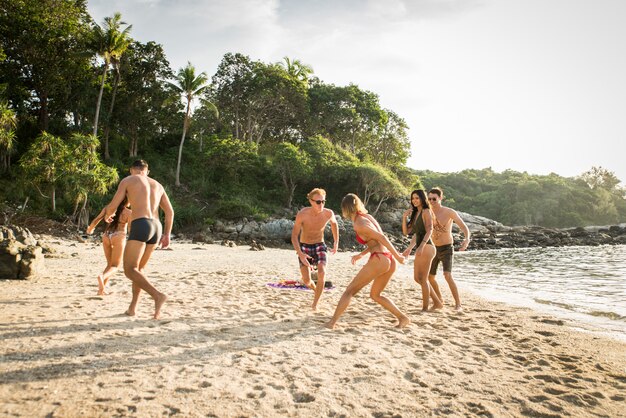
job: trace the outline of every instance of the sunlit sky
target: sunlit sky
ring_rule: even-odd
[[[615,173],[626,185],[626,0],[373,0],[89,0],[88,9],[98,23],[118,10],[132,27],[131,37],[143,42],[152,40],[162,44],[174,71],[189,62],[212,77],[225,52],[239,52],[265,62],[278,62],[285,56],[310,64],[321,81],[338,85],[354,84],[379,95],[381,105],[399,114],[408,122],[412,155],[407,164],[412,168],[448,172],[472,168],[512,169],[537,174],[579,175],[593,166],[601,166]]]

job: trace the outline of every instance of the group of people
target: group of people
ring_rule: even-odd
[[[383,232],[379,223],[367,210],[358,196],[349,192],[341,202],[342,216],[352,221],[357,241],[366,248],[351,258],[352,265],[369,253],[369,259],[349,284],[342,295],[332,317],[325,325],[332,330],[352,299],[362,288],[371,283],[370,297],[396,317],[400,328],[407,326],[411,321],[391,300],[381,295],[397,268],[397,263],[404,263],[415,247],[414,280],[421,286],[424,312],[443,308],[442,294],[435,280],[439,262],[443,264],[444,276],[455,300],[455,309],[462,310],[459,294],[451,273],[454,253],[452,230],[453,222],[459,226],[465,237],[460,247],[460,252],[467,248],[470,238],[470,231],[455,210],[442,206],[443,194],[441,188],[433,188],[427,193],[423,190],[414,190],[411,194],[411,207],[403,213],[402,230],[404,235],[412,235],[410,243],[403,253],[399,253]],[[99,222],[103,220],[107,223],[102,239],[107,265],[102,273],[98,275],[98,295],[104,295],[110,278],[123,262],[124,273],[132,282],[132,299],[126,314],[135,315],[137,304],[142,290],[148,293],[155,302],[154,318],[158,319],[167,297],[152,285],[145,274],[144,270],[153,252],[159,244],[163,250],[169,246],[174,213],[169,197],[160,183],[149,177],[148,164],[143,160],[137,160],[130,166],[130,174],[121,181],[111,201],[88,226],[87,233],[92,233]],[[334,243],[330,253],[336,254],[339,242],[338,222],[332,210],[325,208],[326,191],[316,187],[307,196],[311,205],[302,209],[297,213],[292,233],[291,240],[297,254],[303,283],[314,291],[312,309],[316,310],[325,286],[328,247],[324,241],[324,230],[330,222]],[[159,218],[159,208],[163,210],[165,222],[164,228]],[[317,272],[317,282],[312,281],[313,271]]]
[[[457,287],[452,276],[452,268],[454,252],[452,226],[455,222],[465,235],[459,250],[464,251],[470,242],[470,231],[457,212],[442,205],[443,191],[439,188],[433,188],[427,193],[422,189],[411,192],[411,207],[403,213],[402,230],[404,235],[412,235],[410,243],[403,253],[399,253],[383,232],[375,218],[369,214],[359,197],[351,193],[344,197],[341,204],[342,217],[352,220],[356,240],[366,248],[351,259],[352,265],[369,253],[369,259],[346,288],[339,301],[331,320],[325,326],[333,329],[353,297],[365,286],[372,282],[370,297],[395,316],[398,320],[397,327],[402,328],[410,323],[409,318],[389,299],[381,294],[396,270],[397,262],[404,263],[415,247],[414,280],[422,287],[423,311],[442,309],[443,299],[436,280],[438,265],[442,263],[445,277],[455,301],[455,309],[460,311],[462,307]],[[325,226],[330,223],[334,242],[331,254],[336,253],[339,241],[337,220],[332,210],[325,208],[326,193],[323,189],[315,188],[307,196],[311,204],[298,212],[292,232],[291,240],[298,257],[303,284],[315,291],[312,307],[316,311],[324,287],[327,261],[327,247],[324,241]],[[317,268],[317,284],[311,281],[311,272]]]

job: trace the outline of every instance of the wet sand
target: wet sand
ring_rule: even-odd
[[[368,298],[369,287],[356,297],[334,331],[324,328],[342,292],[359,268],[349,264],[350,252],[330,256],[329,277],[336,289],[324,292],[318,313],[311,313],[312,291],[274,289],[265,283],[299,278],[294,251],[271,249],[250,252],[248,246],[232,247],[174,242],[171,251],[156,251],[147,271],[154,285],[169,296],[160,320],[152,320],[154,302],[144,293],[135,317],[123,315],[130,300],[130,283],[120,272],[111,278],[110,295],[97,296],[97,276],[105,265],[100,245],[48,238],[57,255],[46,259],[46,275],[33,281],[0,281],[0,416],[203,416],[404,417],[445,415],[460,416],[618,417],[626,414],[626,343],[571,329],[563,321],[528,309],[485,301],[462,291],[465,311],[457,314],[449,305],[439,313],[421,314],[420,290],[395,276],[385,293],[413,320],[406,330],[394,329],[394,318]],[[452,301],[447,287],[442,280],[445,301]]]

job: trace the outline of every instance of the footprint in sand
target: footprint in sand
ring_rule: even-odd
[[[302,392],[297,392],[292,394],[294,402],[299,403],[309,403],[315,401],[316,398],[312,395],[308,393]]]

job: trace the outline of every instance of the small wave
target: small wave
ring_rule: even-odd
[[[548,305],[556,306],[569,310],[575,311],[575,310],[574,306],[566,303],[556,302],[547,300],[539,299],[534,299],[536,303]]]
[[[620,315],[614,312],[594,311],[590,311],[592,312],[588,312],[589,315],[599,317],[605,317],[613,320],[626,321],[626,316]]]

